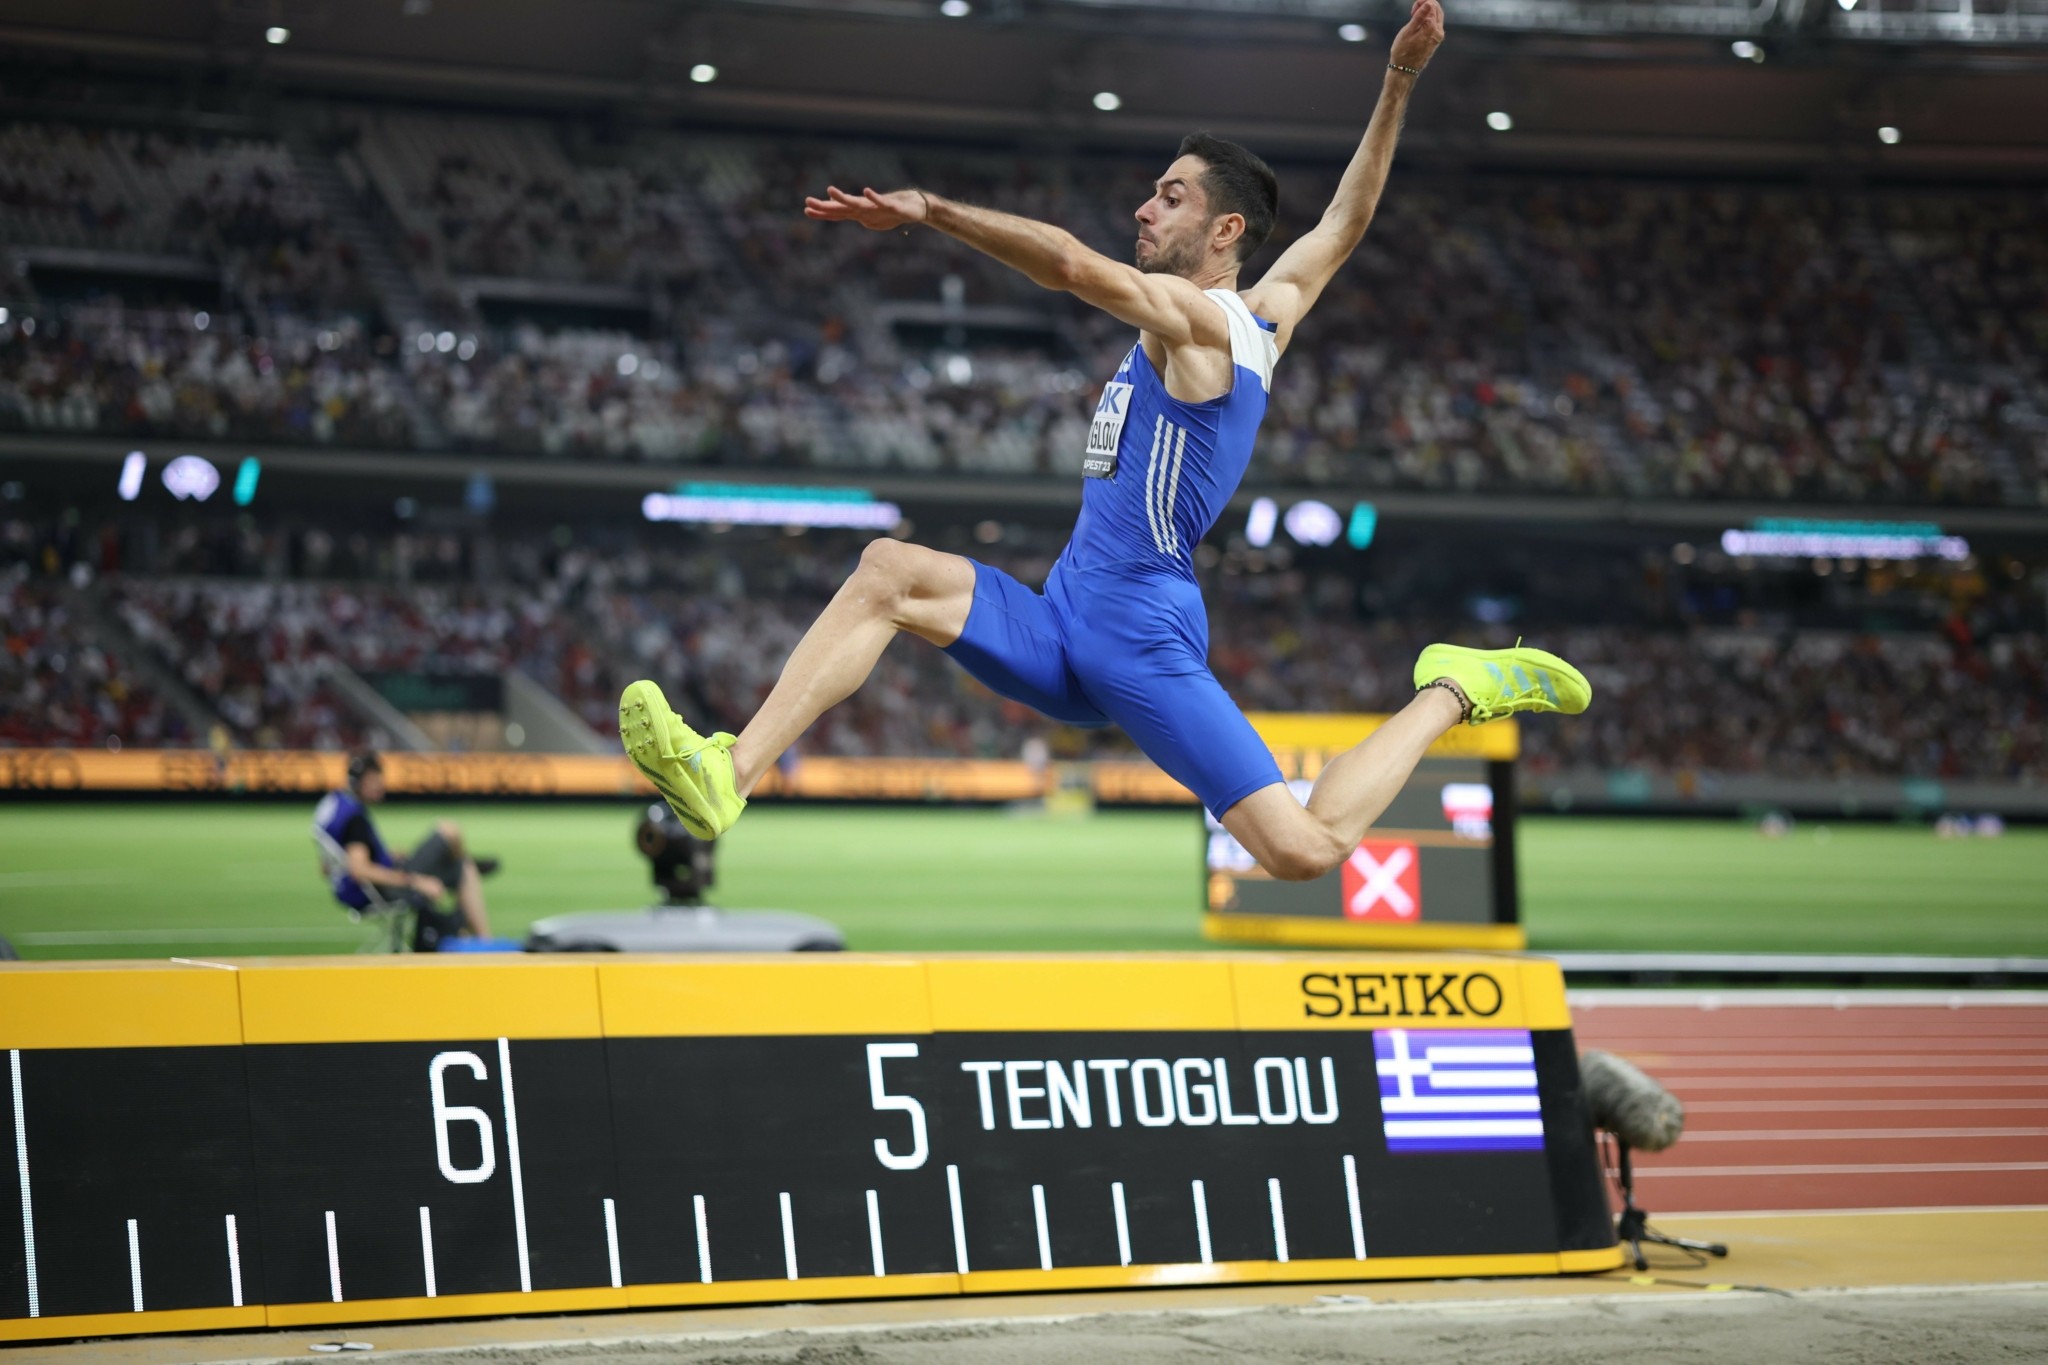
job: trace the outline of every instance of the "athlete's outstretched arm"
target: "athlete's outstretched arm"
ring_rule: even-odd
[[[1095,252],[1066,230],[1012,214],[961,204],[916,188],[883,194],[869,188],[855,196],[833,186],[825,198],[806,198],[805,216],[824,221],[851,221],[875,231],[888,231],[911,223],[924,223],[1021,272],[1041,287],[1070,293],[1130,325],[1160,337],[1170,347],[1190,343],[1220,344],[1228,338],[1226,316],[1189,281],[1170,274],[1148,274]]]
[[[1418,78],[1392,67],[1422,70],[1445,35],[1440,0],[1414,0],[1410,18],[1392,42],[1381,94],[1362,141],[1341,180],[1336,194],[1316,227],[1293,242],[1246,299],[1256,312],[1277,325],[1283,344],[1338,269],[1360,242],[1374,213],[1389,172],[1411,92]]]

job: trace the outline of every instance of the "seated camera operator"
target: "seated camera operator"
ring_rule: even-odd
[[[413,947],[418,951],[436,951],[442,942],[466,931],[480,940],[491,935],[480,878],[497,870],[497,859],[468,857],[459,825],[443,820],[409,855],[395,856],[386,849],[367,810],[386,796],[386,784],[378,754],[364,749],[349,757],[347,787],[325,795],[314,813],[314,827],[343,851],[347,864],[335,872],[330,886],[337,902],[357,911],[370,905],[374,897],[365,887],[376,887],[374,899],[409,906],[417,913]],[[456,911],[443,908],[444,900],[452,893]]]

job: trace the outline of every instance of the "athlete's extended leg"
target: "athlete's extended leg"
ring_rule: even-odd
[[[1221,822],[1267,872],[1283,880],[1311,880],[1342,864],[1405,783],[1430,746],[1461,721],[1463,707],[1447,689],[1428,687],[1362,741],[1330,762],[1318,777],[1305,809],[1284,785],[1270,785],[1251,794],[1222,814]]]
[[[1309,881],[1341,865],[1400,790],[1432,744],[1459,722],[1474,724],[1519,712],[1581,713],[1590,705],[1591,687],[1583,675],[1557,656],[1518,645],[1512,650],[1483,651],[1441,644],[1426,648],[1413,671],[1418,693],[1405,707],[1360,743],[1333,760],[1318,777],[1305,810],[1284,786],[1268,786],[1244,798],[1219,817],[1227,830],[1275,877]]]
[[[744,808],[746,796],[783,751],[825,710],[848,696],[865,680],[894,634],[905,629],[943,646],[959,637],[973,600],[975,566],[964,558],[884,539],[869,543],[857,568],[797,646],[766,702],[738,738],[728,733],[701,736],[675,714],[654,682],[640,680],[628,686],[620,701],[620,734],[628,754],[694,835],[711,840],[729,828]]]
[[[884,650],[899,631],[908,631],[944,648],[960,638],[973,600],[976,573],[972,562],[962,557],[888,539],[879,539],[866,546],[860,564],[796,646],[764,704],[739,735],[732,752],[738,791],[745,797],[779,757],[824,711],[851,695],[870,674]]]

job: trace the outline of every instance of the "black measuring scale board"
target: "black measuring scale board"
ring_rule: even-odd
[[[30,1047],[9,1048],[8,1124],[23,1160],[7,1194],[25,1234],[0,1243],[0,1328],[9,1338],[586,1308],[1109,1285],[1594,1270],[1616,1262],[1559,985],[1549,964],[1487,957],[1378,961],[1014,958],[805,960],[737,962],[255,963],[233,967],[247,1041],[238,1046],[59,1047],[47,1020]],[[1503,1111],[1441,1117],[1443,1098]]]

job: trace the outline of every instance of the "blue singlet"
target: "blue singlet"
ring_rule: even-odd
[[[1278,349],[1271,325],[1253,315],[1234,291],[1206,291],[1227,314],[1235,374],[1231,391],[1206,403],[1186,403],[1171,397],[1140,345],[1134,345],[1098,401],[1084,456],[1083,506],[1072,535],[1040,595],[998,569],[976,562],[975,597],[962,635],[946,652],[996,693],[1024,703],[1057,720],[1084,726],[1116,723],[1164,770],[1185,785],[1217,816],[1254,791],[1283,779],[1266,746],[1208,668],[1208,621],[1192,567],[1192,549],[1213,525],[1243,478],[1266,403]]]

